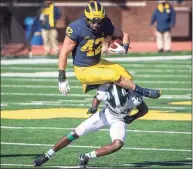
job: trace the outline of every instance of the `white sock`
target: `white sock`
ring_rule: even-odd
[[[90,158],[88,159],[96,158],[97,156],[96,157],[96,153],[97,152],[93,151],[89,153],[84,154]]]
[[[48,152],[44,154],[49,158],[51,158],[55,153],[56,152],[52,149],[51,149],[47,151]]]

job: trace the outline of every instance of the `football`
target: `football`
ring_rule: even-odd
[[[123,43],[121,39],[119,38],[115,38],[117,39],[113,39],[109,41],[108,47],[111,48],[116,49],[118,47],[113,43],[115,42],[121,45],[123,45]]]

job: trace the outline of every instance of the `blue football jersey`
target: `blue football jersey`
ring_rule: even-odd
[[[103,24],[97,32],[98,33],[94,33],[91,31],[89,29],[86,25],[86,23],[83,17],[69,24],[67,28],[66,29],[66,35],[71,39],[77,43],[77,44],[73,51],[72,50],[73,64],[76,66],[82,67],[87,66],[91,66],[96,64],[100,61],[101,55],[101,49],[104,41],[107,36],[111,36],[112,35],[114,31],[114,27],[110,19],[109,18],[105,18],[105,20]]]

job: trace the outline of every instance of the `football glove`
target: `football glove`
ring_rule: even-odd
[[[66,78],[65,71],[63,70],[59,70],[59,74],[58,78],[59,84],[59,90],[62,94],[67,95],[67,94],[70,90],[70,88],[68,82]]]
[[[97,112],[97,108],[96,107],[93,107],[89,108],[89,109],[87,113],[88,114],[93,114]]]
[[[66,80],[62,82],[59,82],[59,90],[62,94],[66,96],[67,94],[70,90],[70,88],[67,80]]]
[[[109,50],[109,52],[117,54],[125,54],[126,52],[125,48],[116,42],[113,43],[118,47],[114,49],[112,48],[107,49]]]
[[[127,125],[128,124],[132,123],[135,119],[131,116],[128,115],[124,117],[124,121]]]

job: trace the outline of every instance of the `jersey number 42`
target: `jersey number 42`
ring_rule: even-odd
[[[86,43],[81,49],[81,51],[86,52],[87,52],[87,56],[94,56],[100,53],[101,53],[102,44],[103,44],[105,38],[103,37],[99,38],[95,39],[97,40],[89,39]]]

